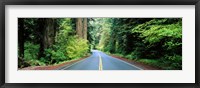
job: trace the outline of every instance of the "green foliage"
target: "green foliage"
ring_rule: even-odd
[[[100,49],[106,52],[111,52],[109,53],[124,55],[121,57],[124,57],[130,59],[139,60],[141,59],[141,62],[148,64],[157,66],[157,67],[162,66],[159,68],[166,69],[181,69],[182,59],[182,19],[180,18],[157,18],[153,19],[147,18],[112,18],[108,19],[101,19],[101,27],[103,28],[100,35],[101,35],[99,46],[101,46]],[[104,25],[106,24],[111,24],[108,26]],[[149,59],[143,59],[140,58],[147,58]],[[162,62],[164,64],[158,64]],[[176,60],[171,60],[174,59]]]
[[[165,61],[169,61],[167,62],[169,65],[168,68],[163,68],[166,69],[182,69],[182,56],[178,55],[174,55],[170,56],[169,55],[165,55],[162,59],[163,59],[162,62],[165,63],[167,63]],[[166,65],[165,67],[167,67]]]
[[[45,56],[46,54],[45,58],[41,58],[41,61],[45,62],[47,64],[51,64],[58,63],[62,61],[65,61],[67,59],[65,55],[62,50],[58,50],[60,49],[56,50],[49,48],[50,49],[45,49]]]
[[[138,59],[137,62],[140,62],[145,64],[152,65],[156,67],[161,67],[159,63],[160,63],[159,60],[151,59]]]
[[[58,26],[59,30],[56,35],[55,40],[56,45],[58,45],[62,48],[64,48],[66,43],[69,41],[68,38],[69,36],[73,36],[75,33],[74,29],[73,31],[71,24],[70,26],[71,22],[71,21],[68,17],[68,20],[67,18],[65,19],[60,19],[59,22],[59,28]]]
[[[32,59],[27,61],[31,66],[44,66],[47,65],[39,60],[35,60]]]
[[[114,54],[114,55],[122,57],[124,57],[124,55],[117,53]]]
[[[72,36],[74,37],[70,37],[69,40],[71,40],[67,43],[66,48],[67,53],[66,51],[66,53],[68,58],[70,59],[74,59],[79,58],[87,54],[89,50],[89,48],[88,41],[77,37],[78,36]]]
[[[145,43],[148,42],[151,44],[153,43],[160,42],[160,40],[167,37],[171,37],[175,39],[176,38],[181,38],[182,36],[182,32],[181,34],[182,30],[181,25],[177,24],[172,24],[168,25],[163,25],[165,26],[161,25],[156,25],[150,26],[150,29],[145,31],[143,31],[142,35],[141,33],[141,38],[144,38],[144,40],[143,40]]]
[[[159,60],[155,59],[138,59],[137,62],[139,62],[150,65],[156,67],[157,67],[161,69],[170,70],[182,69],[182,57],[178,55],[173,55],[175,56],[167,56],[160,59]]]
[[[25,62],[30,65],[33,66],[37,66],[40,65],[38,66],[46,65],[42,62],[40,62],[37,58],[39,57],[37,57],[39,50],[39,45],[38,44],[34,44],[30,42],[26,42],[24,48],[25,48],[24,53],[24,62]]]
[[[24,48],[25,48],[24,53],[25,53],[24,56],[25,59],[28,60],[34,59],[35,61],[37,58],[37,57],[39,50],[39,45],[36,45],[30,42],[27,42],[23,45],[25,45]]]
[[[22,53],[18,58],[21,58],[22,62],[19,67],[23,67],[23,65],[28,64],[25,66],[45,65],[49,65],[59,63],[65,61],[71,60],[85,56],[89,51],[89,49],[98,49],[108,53],[115,54],[119,56],[134,60],[136,60],[140,62],[158,67],[162,69],[182,69],[182,18],[153,18],[155,19],[149,18],[88,18],[88,27],[87,40],[82,39],[77,37],[75,29],[76,25],[75,24],[76,19],[72,18],[49,18],[52,22],[48,21],[53,25],[51,28],[54,28],[51,34],[46,36],[53,35],[49,39],[54,41],[50,44],[42,50],[43,45],[42,45],[44,38],[45,33],[44,31],[47,25],[45,24],[48,18],[27,18],[23,18],[23,22],[22,20],[20,25],[19,23],[20,29],[22,26],[25,27],[20,31],[24,32],[23,36],[25,41],[24,46],[24,58]],[[20,48],[20,53],[21,52],[22,48]],[[147,59],[141,59],[145,57]]]
[[[132,56],[134,55],[129,54],[125,56],[125,58],[130,59],[136,59]]]
[[[63,61],[67,58],[66,57],[64,53],[58,50],[56,51],[52,51],[52,54],[51,59],[57,61],[55,62]]]
[[[59,62],[70,60],[79,58],[87,54],[88,52],[89,47],[87,41],[87,40],[82,39],[78,38],[75,34],[75,32],[72,28],[71,21],[72,20],[68,18],[66,19],[60,19],[58,22],[59,26],[59,30],[56,35],[55,38],[55,44],[51,47],[45,50],[45,59],[42,60],[46,62],[44,63],[52,64],[57,63],[61,63]]]
[[[89,49],[89,47],[88,40],[86,40],[78,38],[74,29],[75,29],[74,19],[70,18],[26,18],[21,18],[24,22],[24,24],[19,24],[19,25],[24,27],[24,41],[25,39],[24,48],[24,55],[23,59],[20,55],[18,58],[19,64],[17,65],[21,68],[29,66],[37,66],[57,64],[58,63],[83,57],[84,56],[88,53]],[[51,29],[52,32],[55,32],[44,37],[45,33],[42,31],[44,31],[43,27],[44,28],[48,25],[45,25],[46,21],[50,20],[51,19],[51,23],[55,29]],[[50,41],[53,43],[48,46],[44,48],[45,47],[41,44],[44,44],[44,42],[48,42]],[[44,41],[44,39],[49,39],[48,41]],[[42,52],[39,51],[43,50],[42,51]]]

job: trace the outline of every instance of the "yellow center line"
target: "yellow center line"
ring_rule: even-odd
[[[102,59],[99,53],[98,52],[99,58],[99,70],[103,70]]]

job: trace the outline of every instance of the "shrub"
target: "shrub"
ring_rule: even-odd
[[[66,48],[66,53],[68,58],[70,59],[74,59],[79,58],[87,54],[89,50],[89,48],[88,41],[84,39],[79,38],[76,36],[71,37],[68,39],[71,40],[67,43]]]
[[[162,58],[162,62],[165,63],[167,62],[169,65],[171,70],[172,69],[182,69],[182,56],[178,55],[170,55],[172,56],[168,55],[166,55]]]
[[[36,60],[38,55],[39,49],[39,45],[38,44],[34,44],[30,42],[25,42],[24,47],[24,58],[25,60],[29,60],[33,59]]]
[[[150,59],[139,59],[136,61],[146,64],[151,65],[157,67],[159,67],[159,64],[158,66],[159,62],[158,60]]]
[[[45,56],[46,54],[45,58],[41,58],[41,61],[46,63],[49,64],[60,63],[58,62],[65,61],[67,59],[65,55],[65,51],[64,51],[60,49],[54,50],[51,48],[47,48],[49,49],[45,49]]]
[[[133,60],[138,58],[133,54],[135,53],[132,53],[127,55],[126,54],[125,58]]]

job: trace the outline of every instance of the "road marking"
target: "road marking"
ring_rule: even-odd
[[[113,58],[125,63],[136,68],[140,70],[144,70],[143,69],[138,67],[134,65],[124,61],[116,58],[114,56]],[[112,57],[112,56],[111,55],[111,57]]]
[[[106,56],[113,58],[111,59],[115,59],[129,65],[136,68],[140,70],[144,70],[141,68],[136,66],[125,61],[119,59],[106,54],[103,52],[102,53],[106,55],[108,55]],[[99,52],[101,52],[100,50]],[[99,54],[99,53],[98,52],[98,54]]]
[[[102,59],[99,53],[98,52],[99,58],[99,70],[103,70]]]

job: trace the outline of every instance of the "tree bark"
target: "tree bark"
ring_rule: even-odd
[[[43,38],[44,34],[45,29],[44,31],[44,25],[45,19],[41,18],[39,18],[37,24],[38,22],[39,27],[38,27],[40,38],[40,49],[39,53],[38,58],[39,59],[44,56],[44,36]]]
[[[46,18],[45,21],[44,33],[43,38],[44,36],[44,42],[43,40],[44,46],[45,49],[51,46],[52,44],[53,46],[54,40],[55,35],[53,34],[55,34],[54,30],[55,32],[54,27],[54,19]]]
[[[76,21],[76,31],[79,38],[83,38],[83,33],[82,30],[83,32],[83,27],[82,18],[77,18]]]
[[[18,36],[19,50],[19,57],[24,58],[24,18],[18,18],[19,23],[18,26]]]
[[[84,22],[83,34],[83,39],[86,39],[87,41],[87,18],[84,18],[83,24]]]
[[[47,18],[39,18],[38,21],[40,33],[40,50],[38,58],[44,57],[44,50],[48,48],[53,45],[53,44],[55,40],[55,30],[56,32],[54,25],[55,25],[54,20],[55,19]]]

